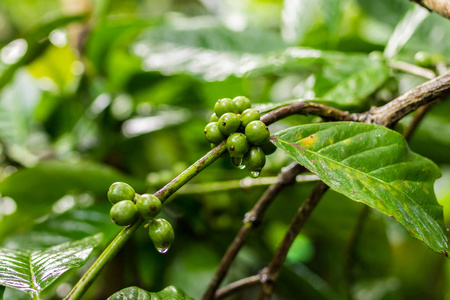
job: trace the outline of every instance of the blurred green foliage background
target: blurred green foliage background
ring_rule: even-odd
[[[229,0],[225,1],[191,0],[82,0],[1,0],[0,9],[0,242],[3,247],[39,249],[103,232],[107,244],[120,229],[109,220],[106,192],[112,181],[126,181],[140,193],[156,191],[210,149],[202,134],[217,99],[245,95],[258,104],[276,104],[295,98],[324,98],[331,105],[354,111],[365,111],[372,105],[381,105],[426,80],[389,67],[388,61],[400,60],[412,63],[416,51],[428,51],[448,65],[450,54],[450,21],[405,0],[285,0]],[[410,236],[398,223],[374,211],[367,216],[355,248],[350,251],[348,245],[363,206],[329,190],[292,248],[276,288],[276,299],[402,299],[450,299],[450,262]],[[194,194],[186,187],[165,207],[162,215],[173,224],[177,238],[169,253],[162,255],[156,252],[143,227],[107,268],[86,295],[86,299],[102,299],[127,286],[135,285],[150,291],[158,291],[169,285],[176,285],[196,299],[200,297],[227,247],[240,227],[244,215],[263,192],[263,187]],[[311,182],[286,188],[270,208],[258,232],[252,234],[225,281],[230,282],[255,273],[267,264],[283,235],[294,212],[313,187]],[[443,102],[433,107],[410,142],[412,149],[439,164],[444,176],[436,182],[436,195],[444,208],[447,225],[450,217],[450,103]],[[245,178],[247,174],[233,167],[224,157],[194,179],[195,184]],[[55,300],[65,295],[87,268],[67,273],[47,290],[46,297]],[[277,151],[269,160],[261,176],[275,176],[290,160]],[[294,124],[317,121],[311,117],[291,117],[271,127],[272,132]],[[5,299],[28,299],[26,294],[6,288]],[[247,290],[230,299],[254,299],[257,288]],[[396,129],[401,130],[412,118],[406,118]],[[335,88],[347,80],[356,84]]]

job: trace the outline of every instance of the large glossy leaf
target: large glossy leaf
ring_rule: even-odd
[[[275,134],[274,144],[295,160],[316,174],[328,185],[333,189],[356,201],[364,203],[397,220],[415,237],[423,241],[432,249],[447,255],[448,247],[444,228],[442,208],[437,203],[433,188],[433,183],[440,175],[440,170],[433,162],[411,151],[403,137],[398,133],[384,127],[376,125],[350,122],[327,123],[303,125],[287,129]]]
[[[185,20],[179,24],[170,24],[153,28],[137,39],[133,46],[133,53],[143,61],[143,67],[145,71],[159,71],[165,75],[182,74],[188,74],[209,81],[221,81],[230,76],[238,77],[256,75],[285,71],[315,70],[324,63],[337,64],[364,65],[368,60],[367,55],[353,54],[348,54],[332,51],[320,51],[315,49],[295,47],[286,49],[286,45],[276,36],[256,30],[245,30],[238,34],[214,22],[197,19],[193,20]]]
[[[136,299],[143,300],[164,300],[168,299],[175,300],[192,300],[194,299],[188,296],[180,289],[176,287],[172,286],[168,286],[159,292],[155,293],[149,292],[140,288],[136,287],[129,287],[122,290],[114,294],[107,299],[110,300],[128,300],[126,299],[132,300]]]
[[[0,284],[9,287],[21,290],[32,295],[38,295],[54,281],[69,269],[79,267],[84,264],[92,251],[102,240],[102,234],[90,237],[74,242],[61,244],[47,249],[38,251],[28,250],[14,250],[4,248],[0,249]]]

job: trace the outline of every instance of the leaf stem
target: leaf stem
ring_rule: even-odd
[[[107,263],[111,261],[118,252],[125,244],[144,221],[141,217],[131,225],[123,229],[108,246],[102,253],[88,270],[64,299],[71,300],[80,299],[98,276]],[[226,151],[225,142],[224,141],[202,157],[169,183],[154,194],[156,196],[164,203],[172,194],[221,156]]]

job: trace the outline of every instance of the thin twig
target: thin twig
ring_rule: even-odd
[[[224,278],[231,264],[244,243],[247,236],[250,230],[259,226],[260,222],[265,211],[284,186],[294,183],[297,175],[298,174],[305,169],[297,163],[294,163],[283,169],[279,175],[276,183],[270,186],[260,198],[254,206],[245,216],[243,221],[243,225],[224,255],[214,275],[209,284],[207,289],[202,298],[204,300],[208,300],[213,299],[214,296],[218,287]]]
[[[269,124],[281,119],[285,118],[288,116],[296,114],[307,115],[314,115],[322,117],[326,120],[343,121],[354,121],[356,120],[355,116],[345,111],[342,111],[338,109],[317,103],[300,100],[298,102],[278,108],[261,117],[261,121],[267,124]]]
[[[328,188],[326,184],[321,181],[319,181],[315,186],[310,195],[302,204],[295,215],[283,240],[273,257],[266,270],[266,272],[262,273],[262,286],[258,300],[268,300],[272,293],[274,284],[279,277],[281,268],[287,256],[287,254],[293,242],[303,226],[306,222],[314,209]]]
[[[416,65],[401,61],[389,61],[388,63],[389,67],[408,73],[421,77],[428,79],[432,79],[436,77],[436,74],[432,71],[428,69],[420,67]]]
[[[255,274],[257,275],[250,276],[231,283],[229,284],[225,287],[218,290],[215,294],[214,299],[217,300],[222,299],[226,297],[242,290],[250,286],[252,286],[260,283],[261,279],[261,275],[259,274]]]
[[[362,114],[355,114],[354,116],[357,121],[376,124],[389,127],[393,125],[405,116],[420,107],[446,97],[450,94],[450,73],[447,73],[424,83],[404,94],[400,96],[383,106],[370,109],[370,111]]]

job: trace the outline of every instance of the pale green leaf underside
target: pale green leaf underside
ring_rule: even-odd
[[[79,267],[85,263],[89,255],[92,251],[102,240],[102,235],[98,234],[78,241],[62,244],[43,250],[14,250],[4,248],[0,249],[0,284],[9,287],[18,289],[33,294],[38,295],[55,280],[66,271],[72,268]]]
[[[114,294],[107,299],[109,300],[165,300],[169,299],[174,300],[192,300],[194,299],[188,296],[180,289],[173,286],[169,286],[159,292],[155,293],[149,292],[140,288],[136,287],[129,287],[122,290]]]
[[[433,250],[446,254],[448,250],[447,239],[445,234],[442,209],[437,202],[433,188],[433,183],[440,175],[440,170],[433,162],[411,151],[402,135],[394,131],[378,125],[349,122],[326,123],[302,125],[284,130],[275,134],[274,144],[299,163],[318,175],[330,187],[355,201],[362,202],[397,220],[415,237],[423,241]]]

